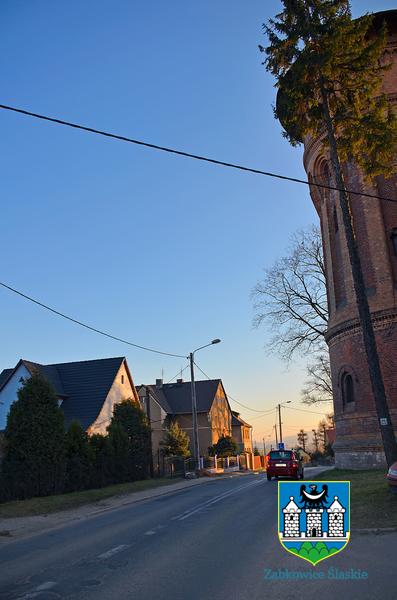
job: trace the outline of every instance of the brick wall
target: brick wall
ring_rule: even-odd
[[[330,352],[335,414],[336,438],[334,445],[337,466],[363,468],[384,464],[384,458],[364,347],[359,323],[348,253],[342,223],[338,194],[334,192],[323,192],[311,186],[311,195],[320,218],[326,266],[327,285],[330,313],[327,336]],[[397,258],[391,239],[392,230],[397,228],[397,204],[373,198],[351,195],[351,205],[355,231],[374,328],[386,391],[393,422],[397,431]],[[372,193],[397,199],[397,176],[387,179],[379,177],[373,182],[368,181],[356,165],[350,163],[343,165],[346,188],[359,192]],[[305,141],[304,165],[310,181],[322,180],[326,171],[324,165],[329,159],[322,140],[308,137]],[[391,14],[388,19],[389,37],[387,52],[393,61],[393,68],[385,73],[383,87],[392,105],[397,107],[397,19]]]

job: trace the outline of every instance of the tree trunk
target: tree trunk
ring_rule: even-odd
[[[389,467],[397,459],[397,446],[393,426],[391,421],[381,370],[374,331],[369,307],[357,244],[354,232],[352,213],[349,200],[345,188],[341,166],[339,158],[335,133],[330,113],[327,92],[323,84],[320,87],[323,104],[323,109],[330,151],[330,157],[336,181],[336,186],[339,190],[339,198],[353,279],[356,301],[362,329],[364,345],[366,353],[370,378],[386,460]]]

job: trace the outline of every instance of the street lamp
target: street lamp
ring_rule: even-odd
[[[194,357],[195,353],[202,349],[221,342],[221,339],[216,338],[209,343],[205,345],[198,348],[189,354],[188,358],[190,362],[191,380],[192,413],[193,444],[194,456],[197,470],[200,468],[200,457],[199,438],[198,429],[197,408],[196,391],[194,375]]]
[[[279,403],[277,407],[278,408],[279,420],[279,439],[280,443],[284,442],[283,441],[282,436],[282,431],[281,412],[281,406],[283,406],[288,403],[291,403],[291,401],[287,401],[281,404]]]

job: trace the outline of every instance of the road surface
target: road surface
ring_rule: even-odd
[[[82,599],[197,600],[208,599],[223,600],[322,599],[394,600],[397,596],[396,582],[391,579],[395,570],[395,551],[397,547],[397,534],[370,536],[357,534],[342,553],[313,567],[308,563],[287,553],[277,540],[277,483],[267,481],[263,473],[212,481],[164,496],[112,510],[25,539],[0,542],[0,600],[36,598],[40,600],[71,598]],[[369,579],[359,580],[284,580],[286,570],[307,574],[323,571],[326,577],[329,569],[366,571]]]

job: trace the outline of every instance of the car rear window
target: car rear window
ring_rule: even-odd
[[[290,451],[271,451],[270,454],[270,459],[275,460],[275,459],[279,459],[290,460],[292,457],[292,452]]]

